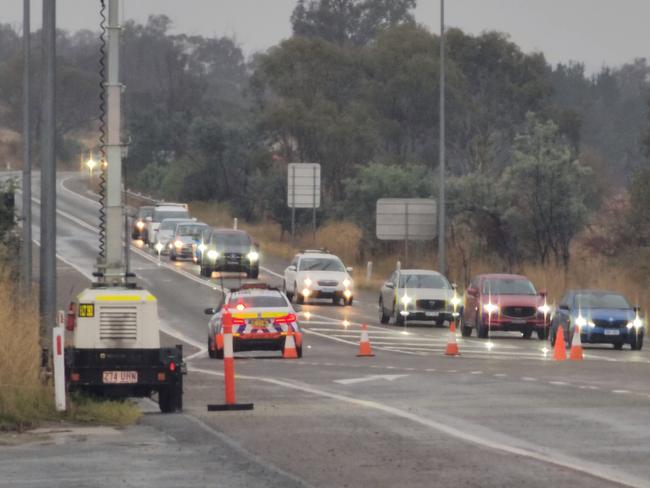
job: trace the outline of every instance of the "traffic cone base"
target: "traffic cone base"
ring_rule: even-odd
[[[283,353],[283,359],[296,359],[298,358],[294,336],[293,328],[289,326],[285,340],[285,343]]]
[[[454,322],[452,321],[450,325],[449,332],[449,340],[446,347],[445,355],[450,356],[459,356],[460,353],[456,339],[456,327]]]
[[[579,326],[575,327],[570,352],[569,359],[575,361],[579,361],[583,360],[583,350],[581,340],[581,330]]]
[[[374,353],[372,351],[367,330],[367,325],[363,323],[361,327],[362,329],[361,336],[359,344],[359,351],[356,357],[374,357]]]
[[[560,324],[557,331],[555,340],[554,353],[554,360],[559,361],[563,361],[567,359],[566,350],[566,346],[564,336],[564,327]]]

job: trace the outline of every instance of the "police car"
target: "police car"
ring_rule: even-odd
[[[205,313],[212,316],[208,326],[208,349],[210,358],[223,359],[222,314],[227,309],[232,315],[233,347],[234,352],[259,350],[268,351],[283,351],[287,332],[291,329],[295,334],[296,350],[298,357],[302,357],[302,336],[296,313],[284,293],[277,289],[262,283],[244,284],[241,289],[232,289],[226,293],[223,302],[215,308],[205,308]]]

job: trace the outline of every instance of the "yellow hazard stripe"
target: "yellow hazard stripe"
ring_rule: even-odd
[[[245,319],[262,318],[270,318],[283,317],[289,314],[286,312],[266,312],[258,313],[250,312],[246,313],[245,311],[241,313],[236,313],[232,314],[233,318]]]
[[[283,317],[289,314],[286,312],[263,312],[261,315],[262,318],[270,318]]]
[[[246,319],[257,318],[259,314],[255,313],[237,313],[232,315],[233,318]]]

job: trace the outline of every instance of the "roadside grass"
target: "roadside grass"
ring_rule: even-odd
[[[53,388],[50,380],[41,370],[41,334],[37,310],[33,304],[25,303],[16,289],[7,269],[1,269],[0,274],[0,431],[23,431],[37,426],[45,422],[65,421],[120,426],[128,425],[137,421],[142,413],[132,401],[108,401],[76,395],[70,398],[68,412],[58,413],[55,409]]]

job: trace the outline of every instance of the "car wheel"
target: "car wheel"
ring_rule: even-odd
[[[213,340],[209,335],[208,340],[208,352],[209,358],[214,359],[216,358],[216,348],[213,342]]]
[[[352,306],[353,302],[353,298],[352,296],[348,299],[344,299],[344,305],[347,306]]]
[[[296,350],[297,356],[298,358],[302,358],[302,345],[298,346],[296,346]]]
[[[395,325],[400,326],[404,326],[405,322],[405,318],[400,312],[397,306],[394,307]]]
[[[614,343],[613,346],[614,349],[617,350],[621,350],[623,346],[623,343]]]
[[[383,304],[383,300],[380,299],[379,304],[379,309],[380,323],[383,324],[388,324],[390,317],[389,315],[385,313],[385,310]]]
[[[304,296],[300,293],[298,292],[296,283],[294,283],[294,287],[295,299],[296,303],[300,305],[304,304]]]
[[[176,255],[175,254],[170,252],[170,255],[169,256],[171,261],[176,261],[177,259]]]
[[[488,338],[489,331],[487,326],[483,323],[478,314],[477,313],[475,324],[477,331],[477,337],[483,339]]]
[[[215,348],[214,354],[216,359],[224,359],[224,351],[223,347],[222,349]],[[233,346],[233,350],[234,352],[234,348]]]
[[[336,297],[336,296],[332,298],[332,304],[336,306],[339,305],[340,305],[341,301],[340,297]]]
[[[257,279],[259,275],[259,270],[260,269],[256,268],[252,270],[251,270],[248,276],[252,279]]]
[[[532,329],[529,329],[524,331],[523,330],[522,335],[523,339],[529,340],[532,336]]]
[[[643,340],[644,334],[642,333],[637,333],[633,330],[630,342],[630,346],[631,350],[641,350],[643,345]]]

